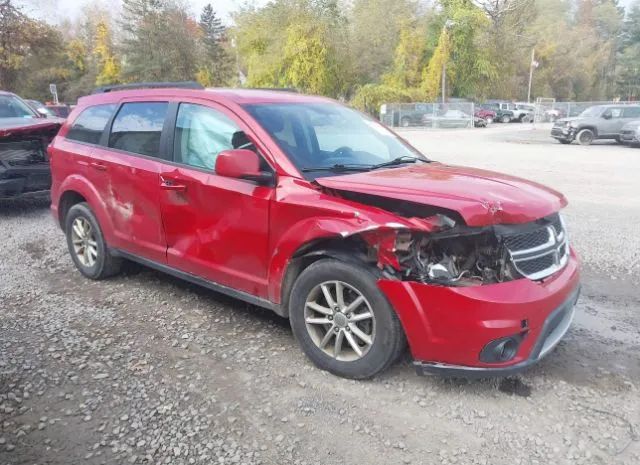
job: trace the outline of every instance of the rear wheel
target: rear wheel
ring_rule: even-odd
[[[303,271],[293,286],[289,309],[291,325],[295,336],[306,355],[320,368],[342,377],[357,379],[369,378],[384,370],[399,357],[405,347],[405,337],[397,315],[377,286],[375,276],[366,268],[330,259],[324,259],[313,264]]]
[[[90,279],[99,280],[116,274],[120,271],[122,260],[110,254],[101,229],[95,216],[88,204],[83,202],[72,206],[69,210],[65,219],[65,229],[69,251],[75,265],[82,274]]]
[[[409,127],[410,125],[410,118],[406,117],[402,117],[400,123],[402,128],[403,127]]]
[[[589,129],[583,129],[578,132],[576,139],[580,145],[590,145],[593,141],[595,137],[593,131]]]

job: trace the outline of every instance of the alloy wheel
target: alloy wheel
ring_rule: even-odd
[[[84,267],[93,267],[98,257],[98,246],[93,228],[88,220],[82,217],[78,217],[73,220],[71,232],[71,239],[74,252],[78,260]]]
[[[306,300],[304,313],[306,329],[314,344],[327,355],[339,361],[355,361],[363,358],[372,346],[375,338],[376,328],[375,316],[370,305],[362,293],[352,286],[342,281],[328,281],[315,286],[309,294]]]

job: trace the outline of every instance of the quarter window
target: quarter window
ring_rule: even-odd
[[[185,103],[180,105],[176,125],[174,143],[175,161],[191,166],[213,170],[218,154],[225,150],[237,148],[245,148],[254,149],[253,145],[243,131],[230,119],[221,112],[205,106]]]
[[[66,138],[69,139],[92,144],[98,144],[105,128],[108,122],[116,108],[116,104],[106,104],[93,106],[86,109],[77,117],[67,134]]]
[[[168,107],[168,102],[137,102],[123,104],[113,123],[109,139],[109,147],[133,153],[155,157],[159,157],[161,135]]]

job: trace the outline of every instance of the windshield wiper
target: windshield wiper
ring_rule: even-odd
[[[380,168],[388,167],[397,166],[408,163],[415,163],[419,161],[426,162],[427,160],[421,158],[410,156],[401,156],[389,161],[377,164],[370,167],[372,170]]]
[[[349,165],[341,164],[335,164],[331,166],[310,167],[306,167],[301,170],[302,172],[329,171],[339,173],[339,172],[360,171],[367,171],[371,169],[371,165],[355,165],[347,164]]]

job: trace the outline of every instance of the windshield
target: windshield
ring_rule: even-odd
[[[0,118],[36,118],[37,116],[35,112],[24,102],[20,99],[12,95],[0,95]]]
[[[604,107],[600,106],[592,106],[583,111],[579,116],[584,118],[601,116],[600,115],[603,111]]]
[[[283,103],[246,105],[245,108],[271,136],[298,169],[306,173],[312,178],[322,176],[321,172],[334,171],[330,174],[351,170],[364,170],[377,168],[382,164],[389,166],[426,161],[427,159],[380,124],[356,111],[340,105],[331,103]]]

